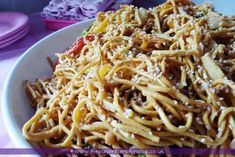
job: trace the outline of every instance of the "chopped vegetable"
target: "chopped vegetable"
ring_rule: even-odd
[[[148,45],[146,41],[144,40],[143,39],[141,47],[145,49],[149,46]]]
[[[99,70],[99,74],[101,78],[104,78],[109,71],[111,70],[111,66],[106,65],[102,65],[100,69]]]
[[[94,40],[94,36],[85,36],[84,39],[89,41],[93,41]]]
[[[106,18],[104,21],[99,24],[99,25],[95,30],[96,33],[102,32],[107,26],[108,24],[108,22]]]
[[[85,36],[81,38],[75,43],[74,44],[70,49],[65,52],[69,53],[71,55],[75,55],[76,54],[84,47],[85,43],[84,44],[84,39],[89,41],[93,41],[94,40],[94,36]],[[55,63],[55,66],[59,64],[60,64],[58,58]]]
[[[212,58],[211,55],[210,57],[208,52],[207,54],[206,54],[201,58],[202,60],[203,65],[207,72],[210,77],[214,80],[221,79],[225,78],[225,76],[221,69],[220,68],[215,62]]]
[[[86,35],[89,31],[91,28],[93,24],[91,25],[90,25],[88,29],[84,30],[81,35],[82,36]]]
[[[74,55],[79,51],[81,50],[84,45],[84,43],[83,38],[81,38],[72,46],[74,47],[72,47],[67,51],[69,54],[73,54]]]
[[[174,28],[174,23],[173,19],[171,19],[167,21],[167,26],[170,28]]]
[[[90,41],[94,40],[94,36],[86,36],[81,38],[73,45],[74,46],[67,51],[67,52],[72,55],[74,55],[78,53],[84,46],[85,45],[84,40],[84,39]]]

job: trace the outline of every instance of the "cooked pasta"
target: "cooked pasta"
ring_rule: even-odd
[[[24,137],[29,141],[43,147],[62,148],[66,147],[77,148],[84,148],[88,145],[95,148],[156,148],[176,146],[181,147],[206,148],[235,148],[235,21],[235,17],[226,17],[214,11],[213,6],[207,3],[196,5],[189,1],[181,0],[171,0],[149,10],[132,6],[121,6],[120,10],[107,12],[98,14],[97,18],[88,32],[78,39],[65,53],[57,54],[58,60],[54,68],[52,77],[46,80],[38,79],[33,83],[25,82],[26,93],[36,111],[32,118],[27,121],[22,130]]]

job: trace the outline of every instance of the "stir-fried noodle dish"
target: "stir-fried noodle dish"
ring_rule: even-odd
[[[58,60],[53,69],[53,73],[50,79],[38,79],[34,82],[25,81],[25,90],[36,112],[24,125],[22,131],[25,138],[29,141],[41,147],[58,148],[85,148],[89,147],[96,148],[154,148],[171,147],[204,148],[230,148],[235,147],[235,23],[235,17],[228,17],[216,12],[211,4],[207,3],[196,5],[189,1],[183,0],[169,0],[161,5],[148,9],[139,8],[132,6],[122,6],[119,10],[99,13],[91,28],[68,49],[63,53],[57,54]]]

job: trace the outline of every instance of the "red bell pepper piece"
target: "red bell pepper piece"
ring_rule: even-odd
[[[66,52],[72,55],[74,55],[80,51],[83,47],[85,44],[83,38],[81,38]]]
[[[89,41],[93,41],[94,40],[94,36],[87,36],[80,38],[70,49],[65,52],[69,53],[71,55],[75,55],[83,48],[85,44],[84,39]],[[58,60],[57,60],[55,64],[56,65],[60,64]]]
[[[93,41],[95,37],[93,36],[85,36],[84,38],[86,39],[84,40]]]
[[[85,43],[84,44],[84,39],[89,41],[93,41],[94,40],[94,36],[87,36],[80,38],[73,46],[73,47],[68,50],[68,53],[74,55],[76,54],[84,47]]]

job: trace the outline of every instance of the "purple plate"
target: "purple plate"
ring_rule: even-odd
[[[1,40],[8,37],[17,32],[18,32],[18,30],[25,26],[28,22],[28,16],[24,14],[16,12],[0,12],[0,40]]]
[[[29,25],[24,25],[26,26],[22,28],[17,31],[18,32],[10,33],[12,34],[7,37],[8,38],[0,39],[0,47],[3,43],[4,44],[8,42],[10,42],[22,34],[24,34],[26,30],[27,31],[29,29]]]
[[[30,29],[28,25],[27,27],[24,27],[26,28],[20,31],[21,32],[16,33],[12,36],[8,37],[10,38],[4,41],[1,41],[0,44],[0,49],[4,48],[12,44],[22,38],[28,33]]]

